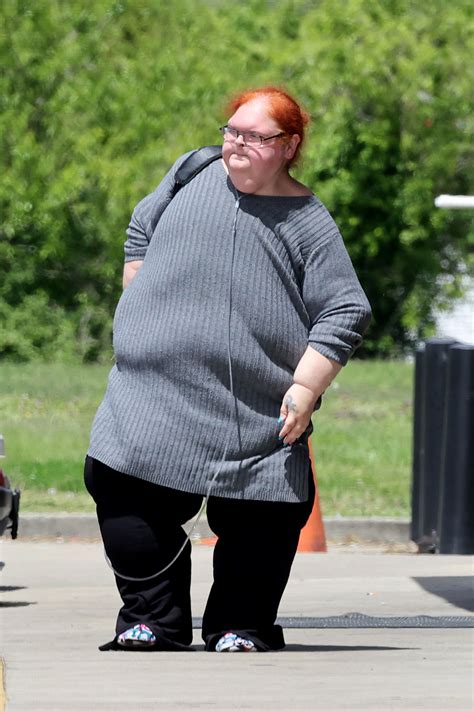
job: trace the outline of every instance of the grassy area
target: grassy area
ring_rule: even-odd
[[[35,364],[17,365],[3,364],[0,369],[0,430],[5,438],[7,456],[4,466],[12,482],[22,489],[22,511],[94,511],[93,503],[84,488],[82,480],[83,463],[88,444],[89,431],[95,410],[104,392],[109,368],[102,366],[74,366],[59,364]]]
[[[368,362],[353,361],[341,373],[324,398],[323,408],[314,416],[316,464],[323,513],[327,515],[358,516],[409,516],[412,387],[413,365],[403,362]],[[92,418],[105,389],[109,367],[32,364],[20,365],[2,364],[0,371],[0,431],[5,436],[7,455],[4,466],[13,483],[22,489],[22,511],[93,511],[93,504],[83,487],[82,470]]]
[[[405,362],[370,362],[353,361],[342,371],[325,396],[322,409],[313,417],[315,432],[313,436],[317,473],[320,489],[322,510],[326,515],[359,516],[395,516],[408,517],[410,512],[411,457],[412,435],[412,389],[413,365]]]

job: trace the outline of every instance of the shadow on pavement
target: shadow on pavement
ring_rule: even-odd
[[[474,576],[433,576],[431,577],[413,577],[412,579],[420,585],[425,591],[442,598],[451,604],[470,612],[474,612]]]
[[[38,604],[36,602],[20,601],[6,601],[0,600],[0,608],[20,607]],[[11,592],[26,589],[26,586],[0,586],[0,593]]]

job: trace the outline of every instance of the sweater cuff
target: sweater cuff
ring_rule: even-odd
[[[146,248],[138,249],[140,248],[136,248],[132,250],[126,250],[124,260],[125,263],[135,261],[143,261],[146,255]]]
[[[343,348],[345,349],[339,348],[315,341],[309,340],[307,344],[319,353],[327,358],[336,362],[342,366],[346,365],[349,359],[355,350],[355,348],[349,349]]]

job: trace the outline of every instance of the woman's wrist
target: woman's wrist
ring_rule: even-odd
[[[314,405],[322,393],[316,390],[312,387],[305,383],[298,382],[295,378],[293,381],[293,385],[297,386],[303,389],[305,393],[306,397],[310,397],[313,401],[313,405]]]
[[[294,373],[293,378],[294,383],[306,388],[311,391],[314,396],[315,403],[329,386],[334,378],[339,372],[342,366],[336,362],[324,356],[315,350],[310,346],[308,346],[297,366]]]

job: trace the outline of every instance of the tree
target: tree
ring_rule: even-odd
[[[178,0],[170,4],[147,0],[97,0],[91,5],[83,0],[4,0],[1,7],[0,55],[7,70],[0,76],[0,159],[2,168],[0,242],[0,355],[15,359],[66,357],[93,360],[109,357],[111,318],[120,290],[123,234],[134,204],[155,186],[177,156],[194,147],[217,141],[225,98],[244,85],[283,84],[300,99],[312,115],[312,128],[298,175],[323,199],[339,224],[358,273],[374,307],[375,318],[363,351],[366,355],[398,353],[428,331],[433,309],[457,289],[458,275],[467,262],[473,222],[469,212],[435,211],[432,198],[440,192],[472,192],[473,158],[472,66],[474,18],[470,2],[387,0],[372,4],[359,0],[282,1]],[[449,293],[439,287],[439,275],[450,275]]]

